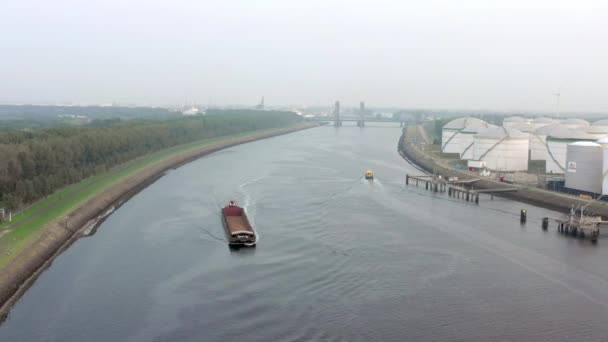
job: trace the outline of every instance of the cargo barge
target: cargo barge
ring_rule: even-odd
[[[227,239],[230,247],[255,247],[257,242],[257,235],[250,223],[244,209],[236,205],[235,201],[230,201],[228,205],[222,209],[222,217]]]

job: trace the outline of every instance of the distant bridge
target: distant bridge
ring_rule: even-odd
[[[317,121],[324,122],[333,121],[335,127],[340,127],[344,121],[356,122],[358,127],[364,127],[366,122],[400,122],[400,127],[404,126],[405,122],[400,118],[402,120],[396,120],[392,118],[391,119],[377,116],[373,117],[368,117],[366,114],[365,103],[363,102],[360,103],[360,107],[356,115],[346,116],[341,116],[340,101],[336,101],[333,110],[332,115],[328,116],[314,116],[307,119],[313,121]]]
[[[363,119],[363,120],[367,122],[400,122],[399,120],[395,120],[390,118],[381,118],[371,117],[367,117]],[[335,117],[331,116],[316,116],[312,117],[308,117],[307,119],[313,121],[335,121],[336,119]],[[354,122],[362,120],[359,116],[340,116],[340,121],[352,121]]]
[[[320,116],[308,117],[307,120],[319,122],[340,122],[340,124],[335,125],[340,127],[342,122],[357,122],[358,126],[363,126],[365,122],[385,122],[400,123],[400,126],[403,126],[404,121],[392,119],[390,118],[366,117],[362,119],[360,116],[343,116],[341,115],[338,119],[334,116]]]

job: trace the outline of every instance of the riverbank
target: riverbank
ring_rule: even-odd
[[[244,143],[264,139],[318,126],[316,123],[304,123],[295,126],[252,132],[211,140],[200,141],[153,154],[153,158],[147,156],[125,168],[119,166],[117,173],[107,172],[111,176],[100,175],[97,183],[87,180],[73,186],[76,188],[83,187],[83,192],[67,188],[65,196],[73,196],[73,201],[60,202],[41,209],[43,213],[25,226],[14,230],[2,237],[5,244],[12,245],[12,249],[0,256],[0,318],[5,317],[14,303],[35,280],[43,270],[51,264],[52,260],[79,238],[93,231],[93,227],[106,217],[117,206],[159,178],[169,169],[173,169],[210,153]],[[19,241],[14,234],[30,234]]]
[[[497,189],[517,187],[518,191],[510,193],[501,193],[499,196],[566,213],[570,211],[571,206],[589,205],[585,210],[596,215],[600,215],[604,217],[608,217],[608,206],[605,202],[592,201],[565,194],[534,187],[515,184],[507,184],[472,175],[465,171],[461,171],[448,167],[435,157],[425,152],[415,143],[414,135],[416,135],[417,126],[408,126],[404,128],[398,146],[399,152],[403,158],[409,161],[429,173],[436,172],[445,176],[454,176],[464,180],[476,178],[483,178],[474,184],[476,189]]]

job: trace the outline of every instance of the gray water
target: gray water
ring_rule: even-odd
[[[17,303],[6,322],[0,326],[0,341],[455,341],[600,341],[608,339],[608,237],[595,244],[557,234],[554,227],[544,233],[540,227],[541,218],[557,213],[505,199],[482,197],[479,206],[403,184],[405,173],[419,173],[396,154],[399,127],[345,127],[322,127],[231,148],[205,157],[173,171],[131,199],[108,218],[94,236],[80,240],[58,258]],[[232,251],[227,248],[219,215],[219,208],[232,197],[245,206],[261,238],[257,249]],[[528,224],[521,226],[518,213],[521,208],[528,209]],[[374,171],[377,179],[371,182],[361,179],[366,168]]]

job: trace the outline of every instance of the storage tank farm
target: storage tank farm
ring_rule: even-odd
[[[569,188],[598,194],[602,193],[603,184],[603,149],[601,145],[595,142],[587,141],[578,141],[567,145],[567,158],[565,170],[565,186]]]
[[[493,171],[528,171],[529,134],[520,131],[513,128],[499,127],[489,128],[474,135],[473,154],[473,160],[484,161],[487,168]]]
[[[475,133],[470,133],[465,129],[471,126],[471,130],[476,132],[482,128],[486,128],[490,125],[488,123],[480,119],[469,117],[465,117],[461,118],[458,118],[451,121],[442,127],[442,145],[441,149],[442,153],[453,153],[462,154],[472,141],[471,136]]]
[[[566,188],[597,194],[608,194],[608,119],[600,120],[593,123],[580,119],[571,119],[559,120],[541,117],[531,120],[520,116],[506,117],[501,127],[494,126],[482,120],[468,117],[455,119],[444,126],[442,132],[442,153],[458,153],[461,160],[484,161],[482,165],[491,171],[518,172],[528,172],[528,160],[545,160],[545,174],[564,175]]]

